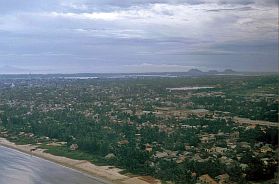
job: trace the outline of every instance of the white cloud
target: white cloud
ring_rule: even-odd
[[[184,4],[179,4],[175,5],[171,4],[158,4],[160,3],[146,6],[134,6],[121,10],[115,10],[107,12],[76,13],[66,12],[55,12],[45,13],[42,15],[54,18],[62,18],[70,21],[79,20],[91,22],[92,26],[99,26],[100,32],[106,32],[102,30],[111,30],[111,36],[118,36],[122,37],[123,35],[114,33],[120,30],[140,30],[141,37],[150,38],[177,37],[184,37],[196,39],[201,39],[212,41],[229,41],[237,39],[253,39],[266,38],[270,39],[276,35],[275,29],[277,28],[276,19],[277,21],[276,7],[261,7],[262,9],[254,5],[251,7],[245,9],[246,5],[239,5],[213,4],[215,3],[207,4],[192,5]],[[129,32],[125,32],[125,37],[129,37]],[[131,37],[135,36],[133,31],[131,31]],[[97,33],[98,28],[93,32]]]
[[[120,18],[118,14],[113,12],[109,13],[102,13],[104,12],[98,13],[66,13],[52,12],[50,13],[46,13],[46,15],[49,15],[51,17],[58,17],[74,19],[81,19],[98,20],[102,20],[111,21],[116,20]]]
[[[82,12],[60,11],[34,12],[20,12],[0,18],[0,30],[11,31],[34,31],[38,31],[42,30],[47,26],[48,31],[83,30],[93,30],[90,36],[103,36],[125,38],[146,38],[157,39],[177,37],[194,39],[215,42],[221,41],[222,42],[235,40],[252,39],[272,39],[277,33],[276,28],[278,28],[277,21],[277,7],[267,7],[256,4],[247,6],[246,4],[222,4],[226,1],[205,1],[208,3],[198,4],[170,4],[158,3],[141,6],[132,6],[128,8],[105,11]],[[63,1],[62,5],[81,10],[87,10],[89,6],[84,3],[80,3],[69,1]]]
[[[86,4],[82,3],[67,1],[63,1],[65,2],[61,2],[61,6],[68,8],[74,9],[77,10],[88,10],[88,6]]]
[[[218,59],[227,62],[226,66],[231,66],[229,60],[239,65],[240,61],[246,62],[253,61],[260,63],[267,60],[274,66],[277,51],[275,41],[278,36],[278,6],[274,6],[271,0],[132,0],[124,0],[118,1],[108,0],[104,1],[90,0],[50,0],[46,2],[42,0],[31,0],[26,4],[19,3],[15,8],[14,3],[0,1],[0,50],[4,52],[4,56],[0,62],[18,62],[23,59],[25,63],[37,62],[46,63],[52,61],[64,63],[70,60],[73,64],[73,70],[86,60],[89,64],[92,57],[101,61],[105,60],[116,65],[136,70],[135,68],[148,70],[152,69],[160,71],[165,70],[186,70],[188,66],[194,66],[195,61],[200,67],[205,63],[216,63]],[[122,65],[128,63],[135,64],[141,60],[153,65],[127,66]],[[57,53],[66,55],[44,54],[40,53]],[[31,54],[21,57],[23,53],[29,53]],[[261,53],[263,57],[255,56]],[[71,58],[70,54],[76,55]],[[223,55],[231,55],[229,57]]]

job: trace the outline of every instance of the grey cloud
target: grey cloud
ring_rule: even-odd
[[[254,8],[246,6],[247,7],[232,8],[227,8],[215,9],[211,9],[205,10],[209,12],[214,12],[229,11],[245,11],[254,10]]]
[[[123,0],[119,1],[113,0],[105,0],[101,1],[96,0],[92,1],[84,1],[85,4],[90,5],[107,5],[124,7],[131,6],[140,5],[153,4],[157,3],[176,4],[190,4],[192,5],[213,3],[222,4],[226,4],[237,5],[235,4],[244,5],[256,4],[269,5],[274,5],[278,4],[278,1],[276,0]]]
[[[272,1],[256,0],[215,0],[171,0],[136,0],[130,1],[126,0],[118,1],[106,0],[102,1],[96,0],[51,0],[47,1],[43,0],[9,1],[0,0],[0,67],[7,65],[34,71],[51,72],[126,72],[139,70],[144,71],[147,65],[158,71],[167,70],[175,70],[181,66],[208,69],[232,68],[238,70],[255,70],[273,71],[276,67],[278,56],[278,46],[276,42],[278,34],[277,15]]]
[[[242,5],[249,5],[256,4],[260,5],[271,6],[278,5],[278,0],[219,0],[218,3],[221,4],[229,4],[233,5],[237,4]]]
[[[269,6],[274,6],[278,5],[278,0],[123,0],[119,1],[113,0],[101,0],[103,1],[97,0],[47,0],[49,1],[41,0],[23,0],[25,1],[11,0],[8,1],[4,0],[0,0],[0,14],[3,14],[11,12],[19,12],[26,11],[30,12],[47,11],[51,10],[52,11],[60,11],[65,12],[69,11],[76,12],[87,11],[85,12],[96,11],[109,11],[116,8],[126,8],[132,6],[144,6],[152,4],[160,3],[169,4],[187,4],[191,5],[208,4],[215,3],[219,4],[240,5],[246,5],[257,4]]]
[[[224,4],[237,4],[246,5],[253,4],[257,1],[253,0],[219,0],[219,2],[217,3]]]

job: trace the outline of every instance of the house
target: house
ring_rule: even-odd
[[[270,147],[265,145],[266,146],[263,146],[260,148],[260,152],[263,153],[272,152],[273,151],[271,147],[270,149]]]
[[[210,152],[222,154],[227,151],[227,148],[217,147],[212,147],[210,150]]]
[[[206,162],[210,159],[208,158],[205,159],[201,158],[200,154],[197,153],[190,159],[200,163],[205,162]]]
[[[129,141],[127,140],[122,140],[117,143],[120,145],[125,145],[129,143]]]
[[[249,143],[247,142],[240,142],[239,145],[240,147],[248,149],[251,149],[251,147]]]
[[[200,138],[201,143],[208,143],[214,141],[216,140],[214,139],[216,139],[214,134],[204,134],[206,135],[202,135]]]
[[[219,161],[227,166],[229,166],[235,161],[233,160],[232,159],[225,156],[221,156],[223,157],[219,158]]]
[[[70,150],[74,151],[78,149],[78,145],[77,144],[73,144],[70,146]]]
[[[193,109],[195,110],[191,110],[191,113],[200,117],[202,117],[208,114],[210,112],[208,110],[204,109]]]
[[[116,158],[116,156],[112,153],[110,153],[106,155],[105,158],[105,159],[109,159],[107,160],[112,159]]]
[[[179,163],[177,164],[182,163],[185,161],[185,156],[183,155],[179,155],[179,156],[176,161],[176,163]]]
[[[152,151],[152,145],[148,144],[146,144],[145,147],[145,151],[150,152]]]
[[[189,150],[191,150],[192,147],[188,144],[184,144],[186,145],[184,147],[186,151]]]
[[[230,176],[227,174],[223,174],[221,175],[215,177],[215,178],[218,182],[220,184],[225,184],[230,182]]]
[[[239,165],[243,172],[244,171],[248,169],[246,168],[249,168],[248,164],[244,164],[242,163]]]
[[[192,172],[191,175],[192,178],[195,179],[196,179],[197,173],[196,172]]]
[[[259,148],[265,145],[264,144],[263,142],[259,142],[254,144],[254,148]]]
[[[129,109],[123,108],[122,107],[123,112],[129,114],[133,114],[133,111]]]
[[[218,184],[216,181],[207,174],[203,175],[198,178],[198,182],[202,184]]]
[[[233,139],[238,139],[240,134],[238,131],[234,131],[236,132],[232,132],[230,135],[230,138]]]
[[[156,158],[163,158],[168,156],[168,153],[164,152],[160,152],[158,150],[154,156]]]

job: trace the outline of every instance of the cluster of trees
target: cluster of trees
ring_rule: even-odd
[[[175,132],[168,135],[164,132],[159,131],[159,127],[147,127],[137,130],[135,125],[123,124],[117,124],[105,123],[110,128],[104,128],[104,124],[98,123],[87,118],[76,112],[63,110],[51,112],[47,114],[34,113],[24,118],[14,116],[14,111],[7,110],[1,117],[2,125],[12,132],[16,135],[22,131],[34,133],[37,137],[44,136],[68,142],[68,146],[74,143],[78,144],[79,150],[87,153],[104,157],[110,153],[114,154],[115,158],[107,160],[108,163],[113,164],[126,169],[131,172],[141,174],[147,174],[155,176],[164,180],[171,180],[177,183],[188,183],[195,182],[189,171],[197,172],[199,174],[204,174],[209,171],[214,176],[224,172],[224,167],[218,162],[199,163],[193,162],[186,162],[181,165],[173,161],[161,160],[157,163],[152,158],[152,154],[145,151],[145,144],[155,142],[162,145],[164,149],[184,151],[184,145],[188,144],[193,146],[197,146],[199,142],[198,134],[198,130],[194,129],[179,129]],[[189,125],[208,125],[214,129],[215,125],[222,127],[221,122],[212,123],[204,119],[193,118],[180,122]],[[120,145],[117,142],[123,139],[128,140],[128,144]],[[141,134],[141,139],[137,140],[134,134]],[[155,162],[157,166],[152,166],[151,162]],[[158,150],[155,146],[153,151]],[[142,122],[139,117],[138,122]],[[144,119],[148,117],[143,116]]]
[[[218,111],[229,112],[237,116],[248,118],[256,120],[264,120],[274,122],[278,122],[278,105],[276,101],[270,102],[266,101],[264,98],[260,99],[262,101],[251,101],[242,96],[228,96],[225,98],[218,96],[213,96],[209,97],[194,97],[190,100],[194,102],[196,106],[201,105],[202,105],[207,109],[214,111]]]
[[[267,130],[263,131],[261,130],[259,126],[255,127],[257,128],[245,130],[246,129],[240,129],[240,141],[250,142],[250,143],[254,144],[257,142],[262,142],[273,145],[273,146],[277,146],[278,144],[278,130],[275,128],[267,128]]]
[[[210,77],[205,78],[178,78],[160,79],[156,78],[148,79],[95,80],[97,81],[88,80],[75,81],[57,80],[35,81],[36,87],[20,86],[13,89],[3,89],[0,93],[1,125],[14,135],[18,135],[20,132],[33,133],[36,138],[47,137],[68,143],[67,148],[72,144],[78,144],[79,151],[103,158],[110,153],[116,156],[111,159],[102,160],[110,164],[116,165],[129,171],[135,173],[152,175],[164,180],[170,180],[179,183],[194,183],[196,178],[191,175],[194,171],[198,176],[208,173],[213,177],[226,172],[238,182],[241,169],[236,166],[229,169],[217,159],[203,162],[187,161],[177,164],[174,160],[168,159],[155,160],[151,155],[157,151],[170,150],[182,153],[185,149],[185,145],[200,147],[199,133],[216,133],[221,132],[230,133],[235,125],[229,120],[211,120],[204,118],[191,117],[185,120],[178,121],[172,118],[168,119],[159,118],[151,113],[140,116],[118,111],[114,104],[129,108],[133,113],[141,106],[141,110],[154,111],[154,106],[164,106],[165,100],[181,106],[190,101],[197,105],[202,105],[211,110],[228,111],[240,116],[275,121],[274,113],[278,112],[275,102],[271,104],[264,101],[258,102],[246,102],[244,96],[234,95],[234,93],[239,94],[240,89],[250,90],[265,82],[269,83],[277,81],[268,77],[259,78],[253,82],[254,78],[228,77]],[[225,91],[232,100],[226,101],[220,97],[197,97],[181,99],[180,92],[169,93],[165,88],[170,87],[177,87],[203,85],[217,85],[222,86],[211,91]],[[270,129],[264,132],[257,128],[248,130],[240,130],[240,141],[254,143],[260,141],[274,145],[278,145],[278,130]],[[265,169],[255,161],[248,173],[249,179],[257,180],[263,177],[268,178],[274,170],[270,170],[263,176],[257,174],[258,170]],[[223,139],[216,140],[216,145],[223,147],[227,146]],[[145,144],[153,144],[152,153],[145,151]],[[162,124],[173,130],[169,131],[162,130],[156,125]],[[201,128],[181,128],[181,125],[195,126]],[[111,118],[116,118],[115,123],[111,122]],[[125,139],[126,144],[118,144]],[[162,100],[156,101],[155,96]],[[246,88],[240,85],[246,83]],[[249,105],[243,106],[244,101]],[[247,160],[252,162],[250,156]],[[84,115],[88,111],[89,116]],[[196,92],[203,92],[202,89]]]

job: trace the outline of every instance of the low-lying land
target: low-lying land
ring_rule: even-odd
[[[168,78],[150,77],[111,79],[89,78],[85,79],[73,78],[34,78],[30,77],[17,79],[4,77],[0,82],[0,136],[19,145],[9,144],[18,149],[22,149],[26,147],[26,151],[53,160],[57,162],[62,159],[61,163],[100,176],[116,182],[136,183],[135,179],[142,182],[156,183],[155,177],[163,182],[176,183],[192,183],[213,181],[219,183],[271,183],[276,180],[278,169],[278,92],[277,88],[278,80],[277,76],[266,75],[264,76],[229,76],[185,77]],[[188,90],[167,90],[186,88]],[[69,160],[65,157],[73,159],[82,161]],[[140,178],[136,176],[146,176]]]

